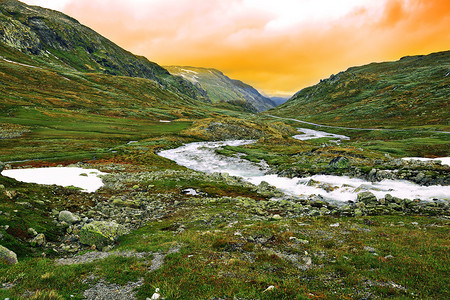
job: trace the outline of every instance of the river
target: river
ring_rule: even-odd
[[[264,181],[277,188],[288,196],[300,196],[321,195],[325,200],[341,202],[356,199],[358,191],[371,190],[379,199],[389,193],[394,197],[425,200],[442,199],[450,200],[450,186],[422,186],[408,181],[398,180],[385,180],[373,183],[362,179],[345,176],[319,175],[303,178],[290,178],[279,176],[275,174],[270,174],[268,166],[263,162],[257,164],[236,156],[225,156],[217,154],[215,150],[226,145],[237,146],[249,144],[255,142],[248,140],[236,140],[232,141],[210,142],[202,142],[190,143],[175,149],[166,150],[159,153],[160,156],[173,160],[178,164],[194,170],[209,173],[218,172],[240,177],[249,182],[257,185]],[[311,131],[304,134],[314,135]],[[317,137],[324,136],[320,132]]]

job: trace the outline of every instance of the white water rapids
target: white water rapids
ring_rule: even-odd
[[[262,164],[256,164],[238,157],[228,157],[215,153],[215,149],[226,145],[237,146],[253,143],[253,141],[245,140],[236,140],[234,141],[212,142],[200,142],[187,144],[178,148],[159,152],[160,156],[173,160],[178,164],[194,170],[209,173],[218,172],[240,177],[249,182],[257,185],[264,181],[276,187],[287,195],[297,196],[321,195],[325,200],[340,201],[355,200],[358,191],[369,190],[379,198],[383,197],[388,193],[395,197],[413,199],[429,200],[436,199],[450,199],[450,186],[421,186],[411,182],[399,180],[385,180],[373,183],[361,179],[344,176],[316,175],[305,178],[291,178],[283,177],[273,174],[268,174],[268,169]],[[320,183],[313,186],[306,185],[311,179]]]

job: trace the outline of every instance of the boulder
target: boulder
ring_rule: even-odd
[[[9,265],[13,265],[17,263],[18,263],[17,256],[14,252],[0,245],[0,263],[6,264]]]
[[[372,193],[368,191],[364,191],[357,194],[357,202],[361,202],[367,204],[377,204],[378,202],[376,196]]]
[[[340,156],[337,156],[331,160],[328,166],[329,168],[338,169],[345,169],[349,167],[350,163],[348,158]]]
[[[85,225],[81,228],[80,235],[80,243],[91,246],[95,245],[100,250],[104,248],[105,246],[113,244],[119,236],[126,234],[129,231],[122,225],[118,224],[114,222],[100,221],[95,221]]]
[[[41,234],[37,234],[30,242],[31,245],[35,247],[41,247],[45,245],[46,243],[46,239],[44,234],[40,233]]]
[[[5,168],[5,164],[4,163],[0,161],[0,174]]]
[[[79,221],[79,218],[74,215],[69,211],[62,211],[59,213],[58,220],[61,222],[66,222],[67,224],[71,224],[75,223]]]

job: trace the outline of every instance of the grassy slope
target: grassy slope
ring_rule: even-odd
[[[166,67],[171,74],[181,76],[190,81],[200,88],[205,90],[209,98],[214,102],[222,102],[220,101],[230,102],[238,104],[241,102],[242,107],[248,105],[254,111],[263,111],[271,108],[275,105],[271,100],[263,96],[256,90],[252,87],[240,81],[231,79],[219,71],[215,69],[191,67],[171,66]]]
[[[27,54],[34,61],[33,65],[39,64],[55,69],[63,68],[74,71],[102,73],[114,75],[145,78],[153,81],[172,91],[184,94],[192,98],[204,101],[205,97],[189,82],[179,77],[171,76],[165,69],[143,57],[136,56],[118,46],[89,28],[81,24],[76,20],[59,12],[34,6],[30,6],[14,0],[0,0],[0,44],[6,45]],[[14,54],[13,59],[6,57],[15,61],[16,56]]]
[[[295,95],[286,103],[270,111],[272,114],[332,125],[341,125],[354,127],[417,128],[444,130],[449,131],[449,113],[448,104],[450,92],[450,51],[446,51],[423,56],[416,56],[406,57],[394,62],[374,63],[359,67],[353,67],[344,72],[332,76],[316,85],[303,89]]]
[[[186,128],[190,122],[160,123],[159,120],[196,119],[218,115],[242,116],[242,113],[236,112],[236,106],[224,103],[211,105],[170,88],[166,88],[152,79],[144,78],[75,71],[62,65],[52,65],[41,62],[41,57],[27,54],[0,43],[0,72],[1,76],[0,93],[0,160],[11,161],[42,158],[75,159],[98,157],[107,154],[110,148],[127,142],[159,135],[171,134],[174,130],[179,131]],[[2,138],[8,137],[9,129],[18,127],[18,137],[13,140]]]

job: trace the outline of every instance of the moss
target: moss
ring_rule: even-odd
[[[106,246],[114,243],[117,238],[122,235],[128,233],[128,230],[122,225],[113,222],[97,221],[92,222],[83,226],[80,232],[80,242],[87,245],[91,246],[95,245],[98,249],[102,249]]]

